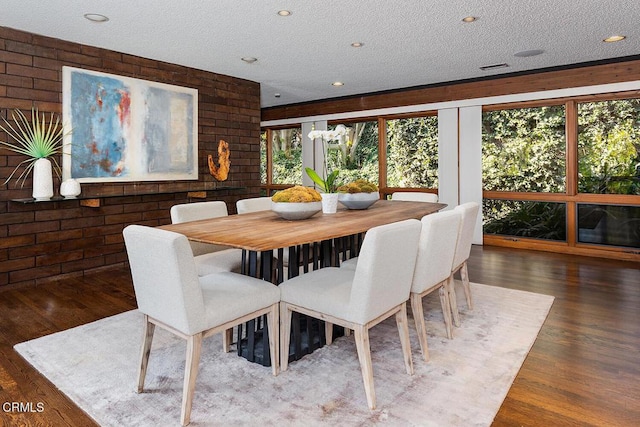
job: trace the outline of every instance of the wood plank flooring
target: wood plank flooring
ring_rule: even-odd
[[[495,426],[640,426],[640,264],[486,246],[473,248],[469,264],[471,281],[553,295],[556,299],[547,320],[494,421]],[[125,268],[28,288],[0,291],[0,405],[0,418],[3,426],[95,426],[94,422],[17,354],[13,349],[14,344],[86,323],[135,308],[135,301],[129,273]],[[22,412],[8,410],[7,403],[22,403]]]

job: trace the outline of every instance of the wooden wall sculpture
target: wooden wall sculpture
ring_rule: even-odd
[[[230,167],[230,153],[227,142],[221,139],[218,146],[218,162],[219,166],[216,165],[211,154],[208,157],[208,164],[210,173],[213,177],[219,181],[223,181],[227,180]]]

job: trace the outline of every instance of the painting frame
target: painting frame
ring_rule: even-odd
[[[64,66],[62,72],[63,122],[70,130],[64,140],[62,162],[63,179],[74,179],[82,183],[198,180],[198,93],[196,89],[72,67]]]

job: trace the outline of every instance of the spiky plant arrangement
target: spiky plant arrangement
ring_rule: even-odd
[[[35,162],[41,158],[51,158],[57,176],[61,178],[61,167],[53,156],[62,152],[63,139],[70,132],[65,132],[58,115],[51,113],[48,121],[44,113],[40,114],[37,108],[32,108],[30,122],[23,112],[15,108],[11,114],[12,123],[3,117],[0,127],[15,143],[0,140],[0,144],[10,151],[29,157],[18,164],[3,184],[7,184],[16,174],[21,166],[26,166],[18,177],[16,184],[21,181],[21,188],[33,169]]]

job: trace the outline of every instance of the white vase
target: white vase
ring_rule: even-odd
[[[66,198],[76,198],[81,192],[81,188],[80,184],[77,180],[73,179],[67,179],[61,183],[60,191],[60,195]]]
[[[52,168],[50,160],[46,158],[40,158],[34,162],[33,169],[33,184],[32,197],[36,200],[40,201],[45,200],[49,200],[54,195],[53,186]]]
[[[338,200],[339,193],[322,193],[322,207],[323,213],[328,214],[332,214],[337,212]]]

